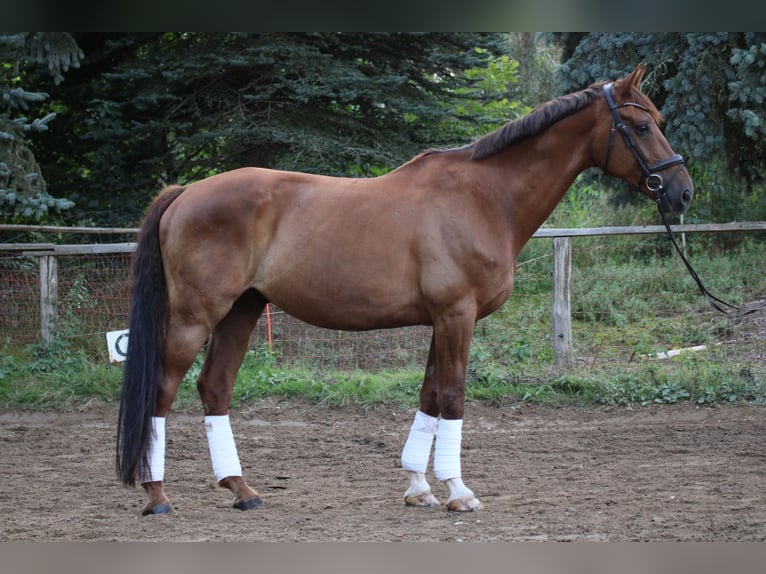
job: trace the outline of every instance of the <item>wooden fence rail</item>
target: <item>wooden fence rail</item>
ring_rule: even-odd
[[[560,367],[571,367],[573,360],[573,346],[571,330],[571,263],[572,237],[649,234],[665,234],[664,226],[633,226],[626,227],[568,228],[543,228],[534,233],[534,238],[553,238],[553,262],[552,341],[556,363]],[[0,243],[0,252],[10,252],[26,256],[36,256],[40,258],[40,327],[41,339],[49,344],[55,336],[58,314],[58,297],[57,256],[74,255],[128,253],[135,249],[135,243],[111,243],[86,245],[42,243]],[[684,224],[671,226],[675,234],[724,232],[749,232],[766,231],[766,222],[733,222],[721,224]],[[29,232],[122,234],[137,233],[137,228],[74,228],[43,226],[0,225],[0,231]]]

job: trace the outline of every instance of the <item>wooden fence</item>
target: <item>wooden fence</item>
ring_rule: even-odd
[[[571,329],[571,285],[572,237],[607,236],[612,235],[663,234],[667,231],[661,226],[638,226],[634,227],[609,227],[566,229],[547,228],[538,230],[533,238],[553,238],[553,267],[552,340],[556,364],[562,367],[570,367],[573,362],[573,345]],[[130,253],[135,249],[135,243],[124,243],[94,244],[89,245],[42,243],[22,243],[0,244],[0,252],[11,252],[19,255],[39,257],[40,299],[40,337],[43,342],[49,343],[54,339],[59,315],[58,302],[58,291],[57,256]],[[672,226],[673,232],[682,237],[693,233],[766,231],[766,222],[736,222],[738,223],[680,225]],[[0,225],[0,231],[105,234],[134,234],[139,230],[131,228],[66,228],[46,226],[30,226]]]

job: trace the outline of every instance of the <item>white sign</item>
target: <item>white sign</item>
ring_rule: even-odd
[[[128,338],[129,330],[122,330],[118,331],[107,332],[106,335],[109,357],[111,362],[120,362],[125,361],[128,347]]]

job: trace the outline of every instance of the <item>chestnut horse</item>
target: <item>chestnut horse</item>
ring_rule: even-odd
[[[247,167],[219,174],[187,186],[166,188],[153,202],[142,225],[134,258],[129,347],[123,375],[117,439],[117,475],[125,485],[141,484],[149,497],[143,514],[175,512],[164,490],[165,421],[182,379],[207,340],[208,350],[197,384],[203,407],[213,470],[219,485],[233,491],[233,506],[243,510],[262,506],[263,500],[244,480],[228,415],[235,378],[249,344],[251,333],[268,301],[300,320],[322,327],[341,330],[368,330],[420,325],[434,327],[417,410],[402,452],[402,467],[410,481],[403,500],[413,507],[439,504],[425,476],[432,450],[434,478],[446,484],[449,510],[470,511],[480,508],[480,501],[461,479],[461,444],[467,359],[476,322],[499,308],[511,294],[516,259],[523,246],[554,209],[580,172],[594,166],[639,188],[666,212],[684,213],[692,198],[693,186],[680,155],[675,154],[660,130],[661,114],[639,87],[646,68],[642,64],[625,78],[557,98],[464,147],[425,152],[384,176],[369,178],[341,178]]]

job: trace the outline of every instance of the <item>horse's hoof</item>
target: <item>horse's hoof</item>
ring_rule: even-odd
[[[430,490],[415,494],[409,494],[405,496],[405,503],[407,506],[420,507],[434,507],[439,505],[438,499],[434,496]]]
[[[238,509],[242,511],[260,508],[266,505],[260,497],[256,497],[251,499],[236,501],[232,504],[233,508]]]
[[[472,496],[470,497],[462,497],[447,501],[447,510],[457,512],[474,512],[480,510],[482,506],[478,498]]]
[[[154,506],[143,508],[142,515],[144,516],[160,514],[165,514],[176,515],[176,511],[170,502],[166,502]]]

